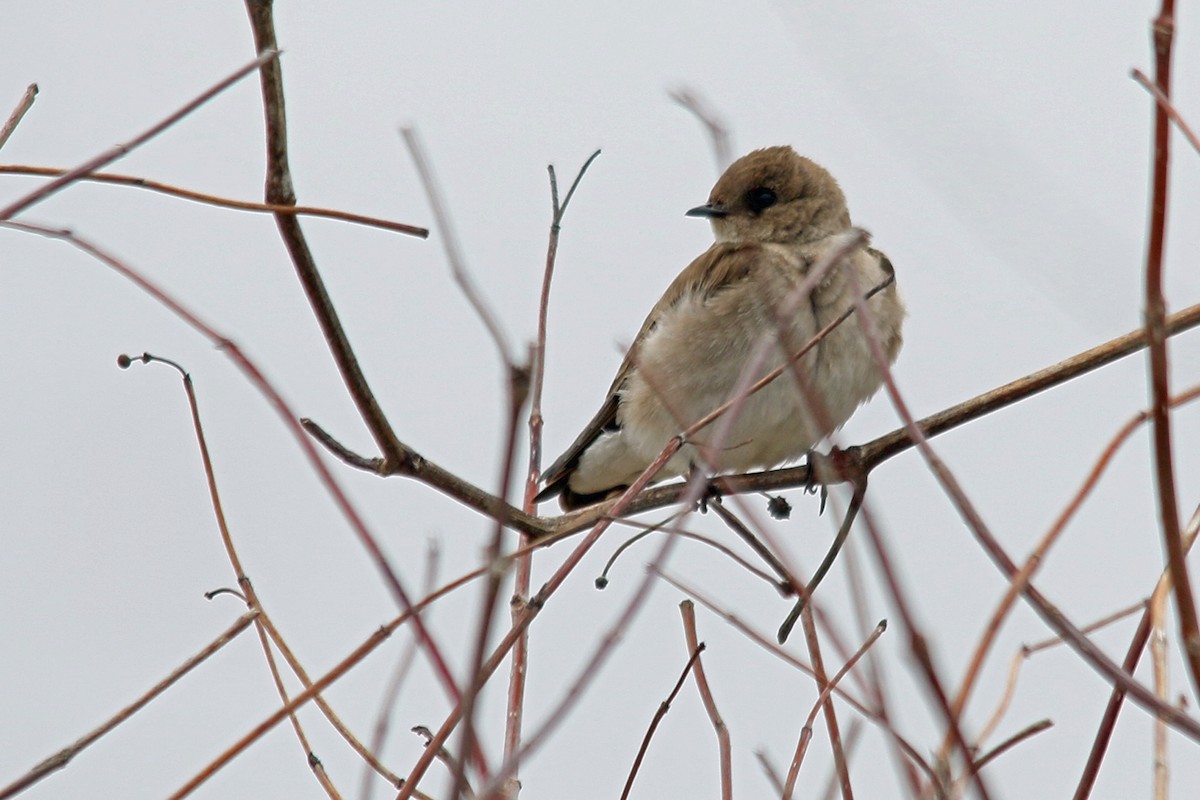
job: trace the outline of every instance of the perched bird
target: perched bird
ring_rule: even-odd
[[[778,308],[826,253],[844,242],[851,225],[843,192],[828,171],[786,146],[759,149],[735,161],[716,182],[707,202],[686,214],[710,219],[717,242],[692,262],[675,279],[649,313],[619,369],[601,409],[561,457],[545,470],[538,502],[559,495],[564,510],[588,505],[630,485],[662,451],[669,439],[731,398],[743,367],[766,336],[779,338]],[[803,382],[789,369],[745,400],[725,440],[713,442],[720,419],[695,433],[655,477],[659,480],[687,473],[693,465],[708,465],[720,473],[770,467],[804,456],[820,439],[840,427],[881,386],[882,378],[857,319],[847,319],[797,362]],[[824,326],[854,305],[855,299],[892,277],[892,265],[881,252],[861,245],[832,267],[784,323],[788,340],[772,347],[756,378],[781,364]],[[900,349],[904,307],[894,283],[867,300],[877,335],[890,362]]]

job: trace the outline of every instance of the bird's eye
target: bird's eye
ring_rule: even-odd
[[[747,204],[753,213],[759,213],[777,203],[777,197],[774,191],[765,187],[759,187],[750,190],[746,195],[746,200]]]

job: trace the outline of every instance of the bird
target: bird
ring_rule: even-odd
[[[537,503],[557,496],[564,511],[582,508],[626,489],[657,458],[670,439],[731,398],[747,361],[768,336],[776,339],[755,378],[782,364],[824,326],[854,306],[858,297],[878,288],[866,301],[878,340],[889,363],[894,363],[902,343],[901,328],[907,312],[895,283],[893,265],[882,252],[860,242],[831,267],[782,323],[787,341],[780,340],[779,307],[824,257],[845,246],[852,228],[845,196],[829,171],[786,145],[755,150],[733,162],[714,184],[706,203],[686,212],[686,216],[709,219],[716,242],[680,272],[648,314],[620,366],[601,407],[566,451],[544,471]],[[720,419],[696,431],[656,475],[655,482],[682,475],[702,466],[718,474],[771,468],[803,457],[881,388],[883,376],[859,323],[847,318],[788,369],[744,401],[726,437],[715,442]]]

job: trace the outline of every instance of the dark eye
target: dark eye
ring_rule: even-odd
[[[759,187],[750,190],[746,195],[746,200],[747,204],[753,213],[759,213],[777,203],[777,197],[774,191],[765,187]]]

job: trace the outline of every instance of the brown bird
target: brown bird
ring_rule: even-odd
[[[679,274],[647,316],[622,363],[601,408],[568,449],[543,474],[545,487],[536,498],[539,502],[557,495],[564,510],[596,502],[631,484],[662,451],[669,439],[731,398],[746,362],[767,336],[778,338],[778,308],[824,256],[844,244],[851,225],[844,195],[833,177],[822,167],[784,146],[756,150],[734,162],[714,185],[708,203],[686,213],[710,219],[717,242]],[[807,387],[800,387],[791,369],[745,399],[727,437],[721,442],[711,441],[722,420],[711,423],[692,436],[656,476],[656,481],[685,474],[695,465],[708,465],[720,473],[772,467],[805,455],[823,437],[840,427],[881,386],[882,377],[857,320],[847,319],[797,362]],[[860,245],[839,261],[787,318],[788,340],[771,349],[756,378],[776,367],[827,324],[855,304],[855,299],[893,276],[892,265],[880,251]],[[890,362],[900,349],[904,307],[894,283],[868,299],[874,327]]]

